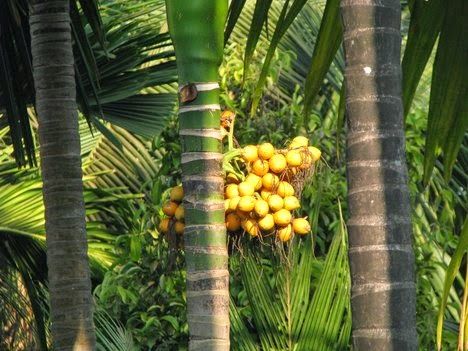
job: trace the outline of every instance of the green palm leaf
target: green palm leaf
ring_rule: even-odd
[[[442,0],[425,1],[415,0],[411,10],[411,18],[409,27],[406,47],[402,63],[404,113],[405,117],[408,114],[417,88],[438,36],[443,22],[445,8]]]
[[[301,240],[295,239],[289,248],[285,259],[273,258],[269,260],[260,258],[254,251],[245,251],[240,259],[241,276],[247,295],[252,317],[251,322],[261,344],[257,346],[246,324],[247,320],[240,315],[238,307],[231,303],[232,336],[234,340],[246,339],[233,345],[235,350],[250,350],[254,349],[269,350],[345,350],[348,345],[351,329],[350,304],[350,282],[347,258],[347,248],[346,233],[342,224],[337,231],[324,263],[313,257],[311,239]]]
[[[324,78],[329,69],[332,62],[342,42],[342,30],[339,7],[339,0],[328,0],[326,4],[315,46],[313,55],[310,61],[310,67],[307,76],[304,88],[305,92],[304,110],[306,115],[310,112],[313,100],[318,93],[322,84]]]
[[[437,345],[439,350],[441,349],[442,337],[442,332],[444,316],[447,303],[452,286],[453,283],[458,273],[463,259],[468,249],[468,219],[465,220],[460,237],[460,240],[454,253],[451,260],[446,272],[446,277],[445,277],[443,294],[441,299],[438,316],[437,333]],[[466,313],[463,310],[462,313]]]
[[[463,140],[465,132],[468,127],[468,105],[465,100],[468,93],[468,68],[465,63],[468,51],[468,43],[466,39],[468,35],[468,26],[464,19],[468,14],[468,6],[465,0],[455,0],[447,4],[446,13],[442,27],[435,59],[432,80],[429,110],[424,172],[424,182],[427,183],[434,167],[436,156],[440,147],[443,151],[444,155],[445,176],[449,178],[459,149]]]
[[[176,100],[175,90],[171,85],[176,79],[175,64],[168,34],[161,31],[165,22],[164,1],[102,1],[99,13],[96,1],[79,0],[79,4],[72,2],[71,13],[76,69],[77,101],[81,110],[90,122],[94,122],[99,130],[112,138],[111,134],[95,117],[99,117],[128,129],[135,133],[149,137],[154,135],[164,127],[166,118],[172,113]],[[5,116],[9,122],[16,160],[23,166],[27,158],[32,166],[34,162],[34,144],[26,108],[34,103],[34,89],[32,77],[28,19],[28,8],[26,0],[17,1],[9,0],[0,4],[0,29],[1,33],[0,58],[0,111],[6,110]]]

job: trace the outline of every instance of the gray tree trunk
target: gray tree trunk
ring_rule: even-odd
[[[346,63],[347,157],[348,194],[349,210],[349,254],[352,282],[351,300],[353,319],[353,331],[352,336],[354,349],[359,351],[418,350],[415,316],[416,293],[411,228],[411,211],[407,181],[401,83],[400,51],[401,47],[400,22],[401,12],[399,0],[341,0],[341,9],[344,28],[344,42]]]
[[[39,136],[41,167],[43,182],[47,244],[48,276],[49,283],[53,346],[55,350],[75,350],[86,351],[95,349],[95,337],[93,321],[90,273],[88,262],[84,204],[77,109],[75,97],[76,93],[68,0],[33,0],[30,22],[34,76],[36,92],[36,106],[39,124]]]

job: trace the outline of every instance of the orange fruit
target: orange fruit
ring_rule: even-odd
[[[302,235],[303,235],[307,234],[311,232],[311,227],[307,219],[303,218],[297,218],[292,221],[293,228],[295,233]]]
[[[257,175],[261,177],[268,173],[269,167],[269,162],[265,160],[258,159],[253,163],[252,168],[252,172]]]
[[[279,183],[279,177],[276,175],[272,173],[266,173],[262,178],[262,183],[263,187],[267,190],[271,190],[276,189]]]
[[[177,234],[182,235],[184,232],[185,228],[185,224],[182,222],[177,221],[174,226],[175,231]]]
[[[229,184],[226,186],[225,193],[225,198],[231,199],[232,198],[237,197],[239,196],[239,192],[238,185],[236,184]]]
[[[237,214],[233,213],[229,213],[226,217],[226,227],[228,231],[236,231],[240,229],[241,227],[241,219]]]
[[[281,173],[286,168],[287,164],[286,158],[281,154],[276,154],[270,158],[269,163],[269,169],[276,173]]]
[[[254,197],[252,196],[242,196],[240,199],[237,207],[239,211],[249,212],[253,210],[255,206],[256,201]]]
[[[254,194],[255,190],[254,185],[249,182],[244,182],[246,181],[242,182],[238,185],[238,195],[243,196],[251,196]]]
[[[277,236],[280,241],[285,242],[290,240],[293,234],[292,226],[290,224],[286,226],[278,229],[277,232]]]
[[[284,198],[285,197],[294,195],[294,189],[291,184],[285,181],[280,181],[280,182],[276,190],[277,194]]]
[[[171,201],[167,201],[163,206],[162,211],[163,209],[164,214],[165,214],[170,217],[174,216],[175,213],[177,209],[178,205],[176,202]]]
[[[170,223],[170,219],[168,218],[163,218],[160,222],[159,227],[159,231],[163,233],[163,234],[167,234],[169,231]]]
[[[249,145],[245,147],[244,147],[242,151],[242,155],[245,161],[246,160],[248,162],[253,162],[258,159],[258,150],[256,146],[254,145]]]
[[[183,221],[185,214],[184,207],[183,205],[179,205],[176,210],[174,215],[177,220],[179,221]]]
[[[284,202],[282,198],[278,195],[276,194],[272,194],[274,195],[269,196],[267,201],[268,201],[269,208],[270,208],[272,212],[274,212],[278,211],[283,208],[284,204]]]
[[[183,200],[184,194],[183,187],[180,185],[172,188],[170,192],[170,197],[171,201],[177,202],[181,202]]]
[[[258,220],[258,224],[259,228],[263,231],[268,231],[272,230],[275,226],[274,219],[272,214],[268,214],[262,218]]]
[[[284,208],[289,211],[292,211],[297,209],[300,208],[300,203],[298,199],[294,196],[286,196],[284,199]]]
[[[268,160],[274,155],[275,151],[274,146],[270,143],[264,143],[258,146],[258,155],[261,159],[266,160]]]
[[[285,226],[289,224],[291,222],[292,218],[291,214],[288,210],[284,209],[280,209],[280,210],[274,213],[274,216],[273,214],[275,224],[279,226]]]
[[[269,212],[269,207],[268,202],[262,199],[258,199],[255,204],[255,205],[254,209],[256,214],[260,217],[262,217],[266,216]]]

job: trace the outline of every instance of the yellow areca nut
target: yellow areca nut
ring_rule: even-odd
[[[183,200],[184,194],[183,187],[180,185],[172,188],[170,192],[170,197],[171,201],[177,202],[181,202]]]
[[[268,204],[272,212],[274,212],[278,211],[283,208],[284,204],[284,202],[282,198],[278,195],[276,194],[272,194],[274,195],[269,196],[267,202],[268,200]]]
[[[270,191],[266,190],[261,190],[261,198],[264,200],[268,201],[269,197],[273,194]]]
[[[225,193],[225,198],[231,199],[232,198],[237,197],[239,196],[239,192],[238,185],[236,184],[229,184],[226,186]]]
[[[254,194],[255,190],[255,189],[254,185],[249,182],[243,182],[238,185],[239,196],[251,196]]]
[[[242,151],[242,155],[245,161],[246,160],[248,162],[253,162],[258,159],[258,150],[256,146],[254,145],[249,145],[245,147],[244,147]]]
[[[300,166],[302,163],[302,157],[301,152],[300,150],[292,149],[294,150],[289,150],[286,155],[286,159],[288,166],[293,167]]]
[[[177,221],[174,226],[175,231],[177,234],[182,235],[184,232],[185,228],[185,224],[182,222]]]
[[[226,226],[227,230],[233,232],[239,230],[241,227],[241,219],[237,214],[233,213],[229,213],[226,217]]]
[[[252,166],[252,172],[257,175],[261,177],[268,173],[269,169],[269,161],[259,159],[255,161]]]
[[[185,212],[184,207],[183,205],[179,205],[176,210],[174,215],[175,217],[178,221],[182,221],[184,220]]]
[[[159,226],[159,231],[163,233],[163,234],[167,234],[169,232],[170,220],[169,218],[163,218],[160,223]]]
[[[254,209],[256,214],[260,217],[262,217],[266,216],[269,212],[269,207],[268,202],[262,199],[258,199],[255,204],[255,205]]]
[[[268,160],[274,155],[275,151],[274,146],[270,143],[262,143],[258,148],[258,155],[261,159],[266,160]]]
[[[293,226],[294,232],[301,235],[305,235],[311,232],[311,227],[308,221],[304,218],[297,218],[293,220]]]
[[[285,181],[281,181],[278,186],[276,191],[278,195],[279,195],[284,198],[285,197],[294,195],[294,189],[291,184]]]
[[[236,197],[229,199],[229,207],[228,205],[229,210],[234,211],[237,209],[239,202],[241,198],[239,195],[238,197]]]
[[[286,158],[281,154],[276,154],[270,158],[269,163],[269,168],[275,173],[281,173],[286,168],[287,164]]]
[[[290,240],[293,234],[292,226],[290,224],[286,226],[277,230],[277,236],[280,241],[285,242]]]
[[[259,229],[255,220],[250,218],[243,221],[242,222],[242,228],[248,233],[252,236],[258,236],[259,234]]]
[[[301,136],[296,136],[292,141],[289,147],[291,149],[299,148],[302,147],[306,147],[309,145],[309,141],[308,138]]]
[[[312,161],[314,162],[318,162],[316,161],[320,160],[321,155],[321,151],[317,148],[312,146],[311,145],[308,149],[311,155]]]
[[[300,208],[300,203],[298,199],[294,196],[286,196],[284,199],[284,208],[287,210],[292,211]]]
[[[262,178],[262,183],[263,187],[267,190],[271,190],[276,189],[276,188],[279,184],[280,181],[278,176],[272,173],[266,173]]]
[[[263,231],[268,231],[272,230],[275,226],[274,219],[272,214],[267,214],[266,216],[258,220],[258,224],[259,228]]]
[[[178,204],[175,202],[171,201],[167,201],[163,206],[162,211],[163,209],[163,213],[170,217],[174,216],[175,213],[178,207]]]
[[[241,211],[248,212],[252,211],[254,209],[256,201],[254,197],[252,196],[244,196],[240,198],[237,208]]]
[[[259,176],[253,173],[249,173],[245,179],[245,182],[252,184],[254,186],[255,190],[259,190],[262,186],[262,178]]]
[[[291,214],[288,210],[284,209],[282,209],[274,213],[273,217],[274,217],[275,224],[279,226],[285,226],[289,224],[291,222],[292,218]]]

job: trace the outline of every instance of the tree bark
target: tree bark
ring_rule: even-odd
[[[418,350],[415,316],[416,293],[411,228],[411,215],[406,164],[401,83],[400,53],[401,47],[400,22],[401,15],[400,0],[341,0],[341,9],[344,31],[347,126],[347,166],[349,217],[348,221],[349,237],[349,254],[352,282],[351,300],[353,319],[353,345],[355,350],[399,350]]]
[[[45,222],[47,242],[47,258],[53,345],[55,350],[95,350],[95,336],[93,322],[93,304],[91,292],[90,270],[88,264],[86,231],[79,135],[74,68],[69,10],[69,0],[33,0],[30,24],[34,77],[36,93],[36,109],[38,116],[41,169],[43,181],[43,196],[45,208]]]
[[[188,320],[190,335],[189,350],[211,351],[229,351],[229,287],[228,258],[226,243],[226,230],[224,222],[224,210],[222,158],[222,140],[220,128],[220,118],[218,70],[223,54],[223,32],[227,11],[227,0],[166,0],[167,12],[170,33],[174,43],[178,68],[180,97],[179,112],[180,135],[182,146],[182,179],[185,196],[184,200],[186,225],[184,237],[187,272],[187,296]]]

